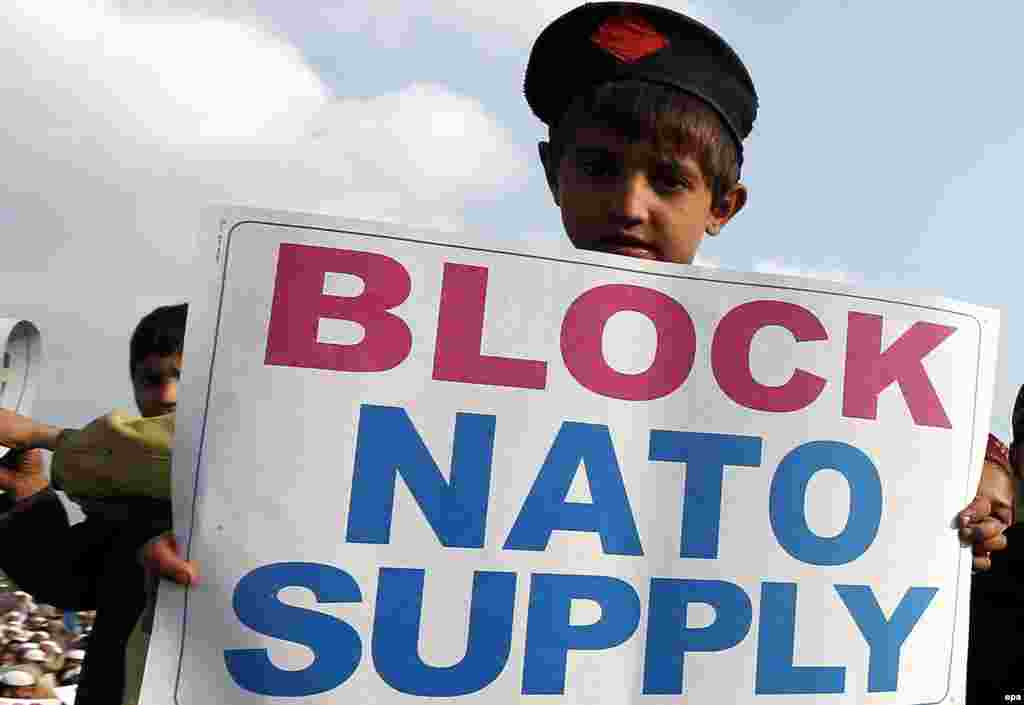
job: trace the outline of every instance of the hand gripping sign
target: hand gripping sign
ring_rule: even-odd
[[[205,577],[197,589],[162,591],[145,685],[145,703],[255,703],[299,696],[320,703],[865,703],[951,703],[964,692],[970,553],[960,546],[950,521],[977,487],[991,401],[997,322],[993,311],[943,300],[864,292],[834,284],[663,264],[572,250],[548,257],[502,251],[494,241],[441,242],[395,227],[262,211],[224,210],[208,229],[209,291],[192,297],[174,471],[178,529]]]
[[[36,326],[28,321],[11,318],[0,318],[0,407],[24,415],[30,415],[36,392],[37,378],[42,366],[42,354],[40,334]],[[0,445],[0,457],[6,455],[9,449]]]

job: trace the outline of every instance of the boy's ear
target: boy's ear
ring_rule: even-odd
[[[706,232],[711,236],[717,235],[726,224],[745,206],[748,196],[748,191],[742,183],[738,183],[716,203],[711,205]]]
[[[539,156],[544,169],[547,182],[553,198],[556,205],[559,205],[558,182],[558,165],[554,163],[554,159],[550,144],[549,142],[542,141],[538,143]]]

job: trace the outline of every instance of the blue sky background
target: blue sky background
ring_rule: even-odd
[[[182,300],[189,294],[199,206],[207,201],[224,201],[472,231],[530,249],[548,248],[564,236],[534,153],[544,131],[522,100],[521,83],[531,41],[544,25],[574,3],[429,0],[324,5],[310,2],[125,0],[121,3],[16,1],[0,8],[0,84],[6,99],[0,163],[0,315],[30,318],[42,327],[49,361],[35,413],[58,424],[78,425],[115,406],[132,407],[127,372],[127,338],[138,317],[156,305]],[[967,12],[963,5],[877,2],[707,2],[665,4],[701,18],[725,36],[749,66],[762,102],[743,173],[752,195],[747,209],[701,252],[700,261],[721,267],[832,278],[862,286],[935,294],[1001,309],[1004,319],[992,429],[1008,440],[1010,405],[1024,378],[1024,314],[1017,302],[1024,249],[1018,244],[1016,166],[1024,155],[1023,102],[1017,89],[1022,7],[1006,2]]]

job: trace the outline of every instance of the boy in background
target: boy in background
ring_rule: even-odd
[[[0,444],[20,450],[43,448],[54,451],[51,486],[43,473],[39,450],[8,454],[0,464],[0,487],[13,496],[14,504],[0,519],[0,568],[22,588],[40,600],[65,609],[98,611],[75,700],[81,705],[123,703],[125,684],[125,647],[147,603],[146,577],[137,556],[139,549],[171,528],[170,449],[173,435],[177,385],[180,377],[187,305],[160,307],[143,318],[133,333],[130,346],[130,371],[135,400],[142,418],[113,411],[81,430],[60,429],[8,412],[0,412]],[[65,489],[82,507],[87,519],[73,527],[54,489]],[[194,575],[187,563],[179,565],[186,571],[178,581],[187,583]],[[167,551],[169,540],[164,539],[159,550]],[[40,554],[40,545],[52,548]]]

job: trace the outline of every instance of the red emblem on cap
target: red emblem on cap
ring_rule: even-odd
[[[668,46],[668,41],[643,17],[636,15],[612,16],[604,21],[590,38],[594,44],[626,63],[637,61]]]

